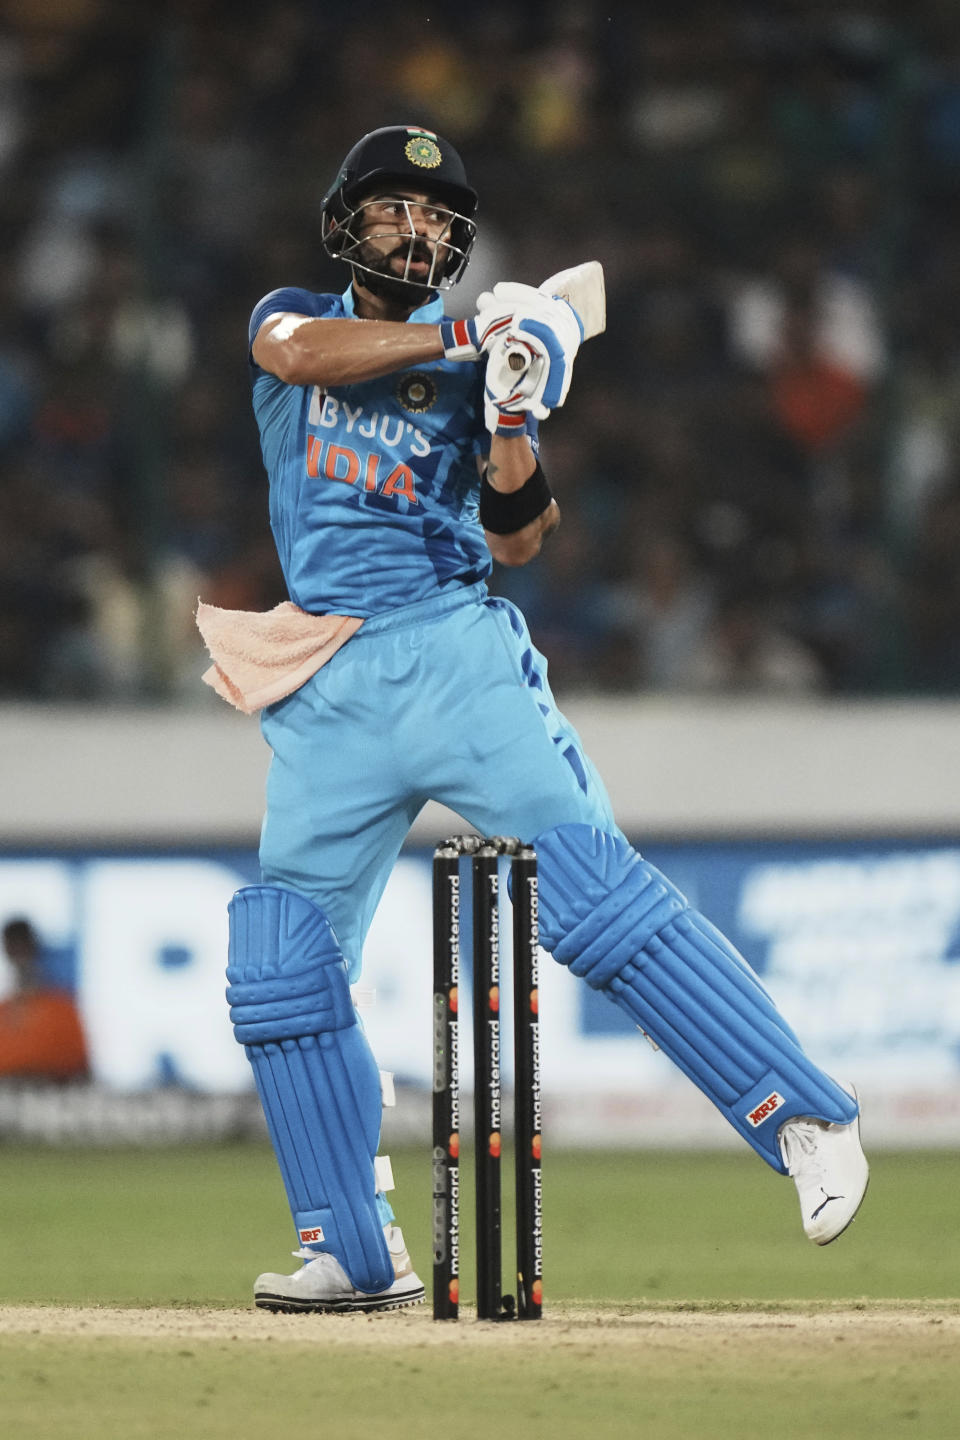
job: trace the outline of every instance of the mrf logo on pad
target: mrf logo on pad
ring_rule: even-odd
[[[312,1227],[299,1230],[299,1236],[301,1244],[305,1245],[324,1241],[324,1234],[322,1228],[318,1227]]]
[[[786,1103],[784,1097],[778,1092],[774,1091],[756,1107],[748,1113],[746,1118],[752,1127],[757,1128]]]

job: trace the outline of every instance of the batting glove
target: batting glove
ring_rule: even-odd
[[[480,297],[480,303],[492,309],[496,303],[515,302],[517,306],[507,335],[534,346],[544,362],[538,374],[537,384],[527,390],[528,407],[540,419],[545,419],[550,412],[564,403],[570,387],[574,359],[581,343],[583,331],[575,311],[564,299],[544,295],[528,286],[502,282],[494,290]],[[515,371],[514,382],[520,379]]]
[[[484,415],[486,428],[492,435],[517,436],[526,432],[527,414],[543,385],[547,360],[542,344],[528,337],[513,336],[509,333],[493,340],[488,353],[484,389]],[[549,411],[538,417],[545,418]]]
[[[512,312],[508,306],[495,300],[490,291],[481,298],[489,302],[483,305],[478,304],[477,316],[460,320],[445,319],[439,324],[440,336],[444,349],[444,359],[456,361],[475,361],[510,324]]]
[[[576,354],[584,335],[584,327],[575,309],[563,297],[547,295],[534,287],[514,282],[498,282],[490,292],[483,292],[478,298],[478,310],[490,310],[511,308],[515,318],[521,314],[538,320],[552,328],[572,360]]]

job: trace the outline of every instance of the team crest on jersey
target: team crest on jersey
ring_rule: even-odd
[[[416,414],[421,414],[432,408],[437,399],[437,389],[431,377],[424,372],[414,371],[404,375],[399,382],[396,393],[399,403],[407,410]]]
[[[426,133],[418,133],[411,138],[405,146],[404,153],[407,159],[416,166],[427,169],[433,169],[440,165],[442,160],[442,154],[435,140]]]

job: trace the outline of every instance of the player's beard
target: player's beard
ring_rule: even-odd
[[[359,247],[356,258],[365,268],[359,271],[361,285],[379,298],[413,308],[425,303],[429,294],[436,288],[434,283],[404,279],[396,275],[390,268],[392,259],[399,256],[406,265],[409,243],[405,241],[385,255],[367,242]],[[410,259],[423,260],[429,266],[434,257],[431,247],[424,243],[415,243]]]

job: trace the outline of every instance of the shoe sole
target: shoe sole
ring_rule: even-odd
[[[255,1306],[277,1313],[325,1313],[332,1314],[355,1313],[369,1313],[404,1308],[423,1303],[426,1291],[421,1287],[416,1290],[393,1296],[371,1296],[360,1299],[348,1298],[338,1301],[297,1300],[264,1292],[255,1295]]]

